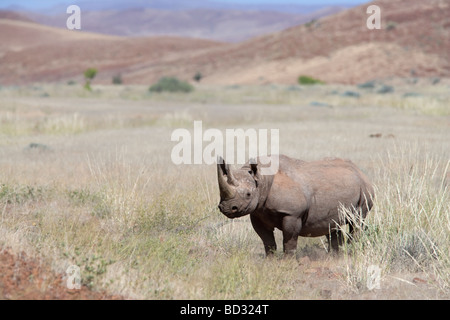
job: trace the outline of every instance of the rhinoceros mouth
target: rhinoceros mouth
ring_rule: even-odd
[[[248,214],[249,212],[249,208],[250,204],[249,204],[242,210],[238,210],[234,212],[222,212],[224,215],[231,219],[239,218],[244,216]]]
[[[246,215],[246,213],[244,212],[240,212],[236,213],[224,213],[225,216],[227,216],[227,218],[234,219],[239,218]]]

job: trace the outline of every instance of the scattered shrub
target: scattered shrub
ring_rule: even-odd
[[[418,97],[422,96],[422,94],[415,92],[407,92],[403,94],[403,97]]]
[[[86,80],[84,87],[87,90],[92,91],[90,84],[91,82],[95,77],[97,73],[97,69],[93,68],[89,68],[84,72],[85,82]]]
[[[44,144],[36,143],[30,143],[26,148],[26,150],[34,150],[43,151],[47,151],[51,150],[51,148]]]
[[[394,92],[394,87],[387,85],[382,85],[377,91],[377,93],[382,94],[384,94]]]
[[[327,103],[315,101],[311,101],[309,104],[310,106],[317,107],[325,107],[332,108],[332,105],[331,105]]]
[[[174,77],[162,77],[156,84],[152,85],[149,89],[150,92],[165,92],[163,91],[172,92],[183,92],[187,93],[193,91],[194,87],[190,84],[188,82],[182,81]]]
[[[89,79],[90,80],[94,79],[97,73],[97,69],[93,68],[88,68],[84,73],[84,75],[85,79]]]
[[[295,85],[292,85],[288,87],[285,89],[288,91],[302,91],[302,90],[299,86]]]
[[[198,72],[194,75],[193,79],[197,82],[200,82],[203,77],[203,75],[199,72]]]
[[[439,77],[435,77],[431,79],[431,83],[434,85],[439,83],[441,79]]]
[[[367,82],[360,84],[357,85],[358,88],[363,89],[371,89],[375,88],[376,84],[375,81],[367,81]]]
[[[317,19],[313,19],[307,23],[304,24],[306,28],[311,29],[309,28],[316,27],[320,26],[320,24]]]
[[[309,76],[301,75],[298,79],[299,84],[304,85],[325,84],[323,81],[322,81]]]
[[[341,96],[346,97],[353,97],[358,98],[360,97],[360,93],[353,91],[345,91],[345,92],[341,94]]]
[[[388,22],[387,22],[386,26],[386,30],[392,30],[396,29],[397,23],[393,22],[394,21],[390,21]]]
[[[121,75],[122,74],[118,74],[114,76],[113,75],[112,82],[113,84],[118,85],[122,84],[123,82]]]

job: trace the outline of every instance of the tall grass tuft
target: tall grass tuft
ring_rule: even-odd
[[[411,151],[404,151],[400,154],[401,160],[391,154],[379,161],[380,175],[377,180],[377,186],[375,204],[366,221],[360,225],[359,234],[353,242],[345,247],[347,262],[347,281],[355,289],[363,288],[362,284],[366,279],[367,268],[371,265],[375,265],[381,268],[385,274],[389,272],[424,272],[436,279],[436,285],[445,290],[450,287],[450,238],[449,234],[450,226],[450,199],[449,190],[445,183],[445,178],[449,169],[450,161],[445,162],[441,159],[427,156],[419,157],[417,152]],[[343,212],[350,220],[351,216],[349,212]]]

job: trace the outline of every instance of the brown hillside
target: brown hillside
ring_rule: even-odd
[[[64,81],[80,77],[86,68],[94,67],[99,70],[101,80],[110,82],[113,75],[122,71],[126,79],[126,73],[140,68],[148,63],[165,64],[169,61],[187,57],[193,53],[221,45],[221,43],[205,40],[174,37],[142,38],[126,38],[74,31],[43,26],[32,23],[5,19],[0,19],[0,66],[0,84],[21,84],[35,82]]]
[[[294,83],[300,74],[308,74],[329,82],[356,83],[376,78],[415,76],[423,77],[436,76],[450,76],[450,2],[442,0],[434,0],[425,2],[418,0],[398,1],[374,1],[380,6],[382,15],[382,30],[368,30],[365,23],[369,15],[366,12],[367,4],[319,20],[311,24],[299,26],[277,33],[257,38],[234,46],[224,47],[215,52],[208,53],[190,62],[203,69],[205,74],[209,75],[208,81],[216,83],[250,83],[271,82]]]
[[[19,13],[7,10],[0,10],[0,19],[6,19],[24,21],[29,22],[33,22],[33,20]]]
[[[373,1],[381,8],[382,30],[367,30],[366,23],[368,16],[366,12],[367,4],[306,24],[237,44],[224,44],[205,40],[171,37],[139,38],[124,38],[57,29],[19,21],[0,20],[0,66],[0,83],[24,83],[40,81],[66,81],[80,75],[86,67],[95,67],[100,70],[96,81],[110,83],[112,75],[120,72],[126,83],[150,84],[162,76],[173,75],[189,80],[198,70],[205,76],[204,83],[222,84],[295,83],[298,75],[305,74],[330,82],[354,84],[373,79],[392,77],[450,77],[450,3],[445,0],[432,0],[424,2],[419,0]]]

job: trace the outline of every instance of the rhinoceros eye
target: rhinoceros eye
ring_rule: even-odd
[[[246,196],[249,197],[251,197],[251,193],[249,192],[247,192]]]

